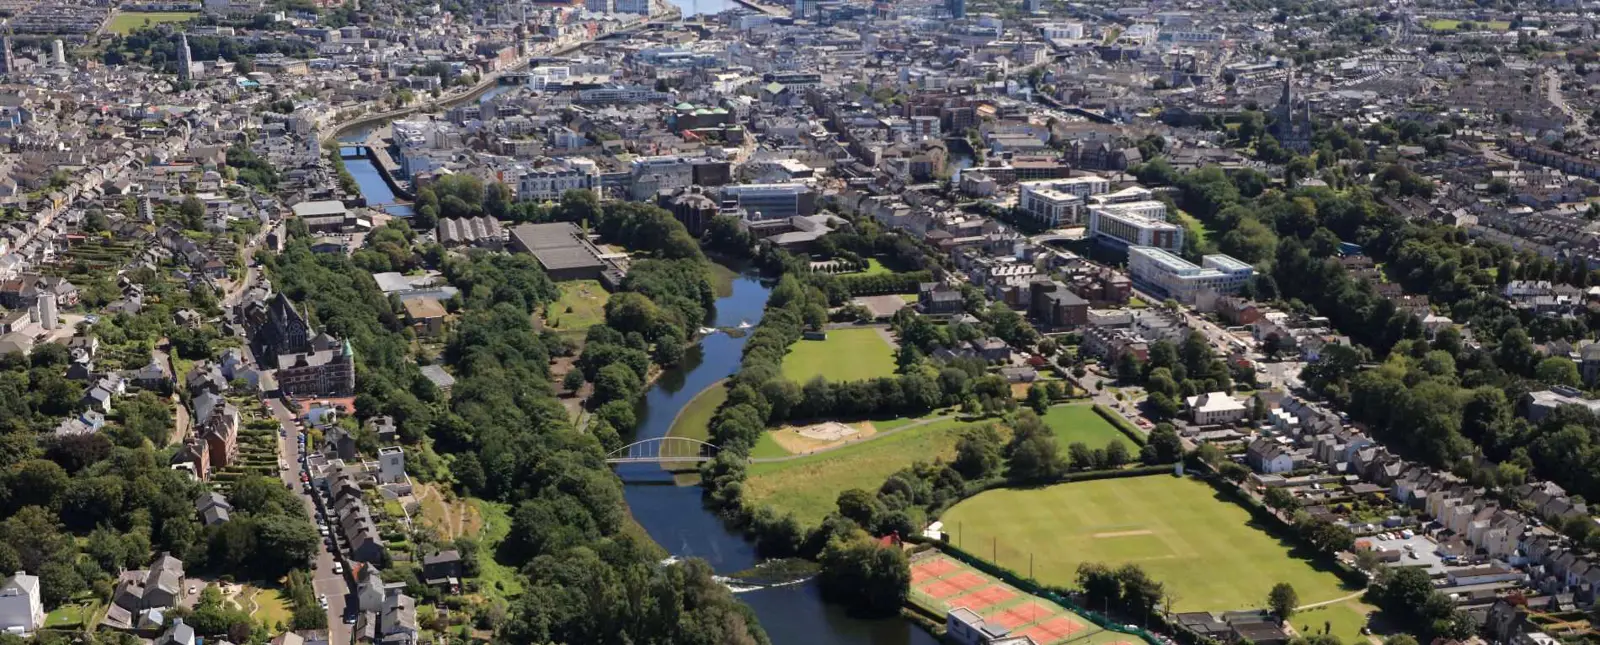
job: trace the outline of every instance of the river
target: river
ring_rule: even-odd
[[[759,562],[752,545],[739,534],[727,530],[716,516],[703,507],[699,486],[671,486],[671,476],[654,465],[619,465],[618,473],[625,483],[625,496],[633,515],[654,540],[676,556],[704,558],[718,574],[728,574],[748,569]],[[808,583],[743,592],[736,596],[752,608],[775,645],[809,645],[823,643],[842,645],[936,645],[937,639],[902,619],[861,620],[848,617],[840,606],[822,602],[816,583]],[[719,331],[705,337],[679,368],[667,371],[647,392],[636,440],[665,436],[681,408],[700,392],[737,370],[746,336],[735,338]],[[759,322],[769,289],[754,278],[735,278],[732,295],[718,300],[714,326],[723,329]]]
[[[671,475],[654,465],[621,465],[617,472],[625,483],[625,497],[633,516],[655,541],[675,556],[703,558],[721,575],[747,570],[760,562],[751,543],[725,527],[717,517],[703,506],[699,486],[673,486]],[[849,617],[841,606],[823,602],[816,582],[741,592],[736,596],[752,608],[774,645],[937,645],[938,640],[902,618],[863,620]],[[698,393],[737,370],[746,336],[735,337],[719,332],[705,336],[698,346],[690,350],[681,366],[667,371],[647,391],[635,440],[666,436],[679,411]],[[714,327],[727,328],[759,323],[770,288],[750,276],[735,278],[731,295],[717,299]],[[346,160],[346,165],[371,205],[392,204],[396,199],[370,159]],[[715,2],[728,9],[730,0],[675,0],[691,16],[689,4],[704,10]],[[349,143],[365,141],[370,128],[345,133],[339,140]],[[390,213],[410,215],[410,206],[388,206]]]

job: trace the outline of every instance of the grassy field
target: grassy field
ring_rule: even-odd
[[[1320,634],[1326,628],[1344,643],[1351,645],[1358,645],[1364,642],[1367,637],[1361,634],[1362,627],[1368,625],[1369,617],[1376,611],[1375,607],[1362,603],[1358,598],[1300,611],[1293,615],[1290,621],[1302,635]],[[1374,633],[1381,636],[1391,631],[1373,626]]]
[[[683,437],[705,441],[709,440],[709,424],[715,411],[728,397],[727,389],[722,382],[718,381],[699,393],[680,410],[667,436]]]
[[[61,605],[54,610],[47,613],[45,623],[46,627],[59,628],[69,628],[82,627],[88,619],[96,613],[97,603],[90,601],[84,601]]]
[[[282,625],[286,628],[291,627],[293,615],[287,600],[278,589],[250,587],[240,599],[248,609],[253,600],[255,608],[251,615],[276,633],[278,625]]]
[[[522,594],[522,584],[515,568],[502,564],[495,559],[495,553],[511,529],[510,510],[506,504],[481,500],[473,500],[484,523],[478,538],[480,546],[477,557],[480,565],[481,574],[479,579],[480,585],[486,595],[501,598]]]
[[[1453,31],[1458,29],[1465,21],[1454,19],[1437,19],[1425,23],[1428,28],[1435,31]],[[1478,29],[1486,29],[1492,31],[1505,31],[1510,29],[1511,22],[1502,20],[1481,21],[1473,21]]]
[[[890,475],[918,460],[930,460],[936,457],[952,458],[962,429],[970,424],[950,419],[791,461],[751,464],[744,488],[746,500],[754,504],[769,503],[780,512],[794,512],[804,526],[818,525],[826,514],[835,509],[838,493],[853,487],[875,492]]]
[[[1092,448],[1102,448],[1114,441],[1119,441],[1127,447],[1131,454],[1138,454],[1139,447],[1124,434],[1094,411],[1090,404],[1076,404],[1057,406],[1049,409],[1042,419],[1052,430],[1058,444],[1064,448],[1072,443],[1081,442]]]
[[[886,267],[877,258],[867,258],[868,267],[863,273],[865,275],[880,275],[893,273],[893,271]]]
[[[760,437],[750,451],[750,457],[754,459],[778,458],[791,455],[792,453],[780,445],[774,440],[769,432],[763,432]]]
[[[1189,234],[1194,235],[1196,243],[1202,248],[1209,248],[1207,245],[1213,232],[1202,222],[1199,219],[1183,210],[1177,210],[1177,221],[1186,228]]]
[[[173,23],[186,22],[200,15],[194,12],[119,12],[113,15],[106,28],[108,32],[121,35],[126,35],[147,25],[152,26],[162,23]]]
[[[832,381],[853,381],[893,375],[895,370],[894,354],[890,346],[874,328],[829,330],[825,341],[801,340],[792,346],[782,365],[783,376],[802,384],[818,375]]]
[[[1178,611],[1233,610],[1264,607],[1270,587],[1281,581],[1293,585],[1303,604],[1332,600],[1352,594],[1333,573],[1315,568],[1310,561],[1291,555],[1291,543],[1270,535],[1256,526],[1247,509],[1220,497],[1207,483],[1164,475],[1070,483],[1029,490],[1003,489],[985,492],[954,506],[941,518],[962,546],[1007,567],[1027,571],[1031,552],[1035,576],[1045,584],[1073,585],[1077,566],[1085,561],[1111,564],[1136,563],[1175,593]]]
[[[580,280],[560,283],[561,299],[547,306],[545,320],[546,327],[564,333],[583,334],[589,327],[605,322],[605,307],[610,295],[596,280]]]

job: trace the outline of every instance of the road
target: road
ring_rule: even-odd
[[[1547,97],[1550,103],[1569,117],[1571,121],[1570,127],[1581,135],[1588,132],[1588,115],[1582,113],[1570,106],[1565,99],[1561,86],[1561,79],[1560,72],[1553,67],[1546,69],[1543,79],[1547,93]]]
[[[328,600],[327,614],[331,643],[350,643],[351,627],[343,622],[348,596],[353,593],[344,577],[333,573],[334,556],[324,542],[319,548],[313,578],[313,587],[319,596],[325,595]],[[297,493],[306,506],[307,513],[314,524],[318,523],[315,503],[299,482],[299,466],[298,431],[293,413],[278,399],[267,399],[267,406],[284,431],[279,440],[279,455],[291,468],[280,471],[280,476],[286,486]]]

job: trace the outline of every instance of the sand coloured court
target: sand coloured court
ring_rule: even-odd
[[[1029,635],[1040,645],[1057,645],[1070,642],[1086,645],[1148,645],[1136,636],[1101,629],[1086,618],[1041,598],[1035,597],[936,550],[928,550],[913,555],[911,565],[912,588],[910,598],[912,602],[940,616],[954,609],[964,608],[978,614],[988,626],[1001,628],[1015,635]]]
[[[1134,562],[1176,593],[1178,611],[1223,611],[1261,607],[1274,583],[1287,582],[1295,587],[1303,604],[1333,600],[1352,593],[1337,576],[1290,552],[1292,543],[1275,537],[1256,525],[1248,511],[1201,481],[1166,474],[1060,484],[1036,489],[996,489],[959,502],[940,518],[956,544],[1012,570],[1027,570],[1031,553],[1034,578],[1045,584],[1074,586],[1078,564],[1096,561],[1113,567]]]

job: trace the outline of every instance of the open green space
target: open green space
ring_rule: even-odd
[[[46,614],[45,626],[53,628],[69,628],[82,627],[95,614],[99,604],[92,600],[83,601],[64,604]]]
[[[884,265],[876,258],[867,258],[867,269],[862,273],[865,275],[880,275],[893,273],[893,271]]]
[[[1436,19],[1424,23],[1428,28],[1435,31],[1454,31],[1460,28],[1463,23],[1471,22],[1479,29],[1486,29],[1492,31],[1505,31],[1510,29],[1511,22],[1502,20],[1478,21],[1467,21],[1456,19]]]
[[[498,562],[495,557],[499,545],[503,543],[511,528],[510,510],[507,504],[474,499],[474,503],[483,519],[483,526],[478,536],[480,546],[477,555],[480,567],[479,583],[483,594],[492,597],[505,598],[522,594],[522,579],[515,568]]]
[[[1077,442],[1081,442],[1092,448],[1104,448],[1114,441],[1123,443],[1129,450],[1131,454],[1138,454],[1139,447],[1123,433],[1094,411],[1090,404],[1059,405],[1051,408],[1041,418],[1051,429],[1059,445],[1063,448]]]
[[[545,314],[545,323],[547,327],[558,332],[580,334],[592,326],[605,322],[605,307],[610,295],[596,280],[580,280],[559,283],[561,294],[560,299],[548,305]]]
[[[825,515],[835,508],[838,494],[853,487],[875,492],[891,474],[919,460],[952,459],[962,430],[970,424],[954,419],[948,419],[789,461],[750,464],[748,478],[744,485],[745,499],[755,504],[771,504],[778,512],[793,512],[804,526],[818,525]]]
[[[276,626],[281,625],[287,627],[291,626],[293,616],[287,600],[277,588],[260,588],[252,587],[245,590],[244,603],[247,608],[253,601],[254,609],[251,615],[276,632]]]
[[[177,23],[186,22],[199,16],[197,12],[141,12],[119,11],[113,15],[107,26],[108,32],[120,35],[127,35],[137,29],[162,23]]]
[[[1177,220],[1186,230],[1186,234],[1195,236],[1195,243],[1202,248],[1211,248],[1207,246],[1213,233],[1201,220],[1185,211],[1180,209],[1177,212]]]
[[[728,394],[724,383],[720,381],[713,384],[698,394],[683,407],[675,418],[668,435],[705,441],[709,441],[709,425],[715,412],[727,398]]]
[[[1069,483],[1033,489],[999,489],[985,492],[956,504],[940,518],[962,547],[1014,570],[1027,571],[1031,563],[1036,578],[1046,584],[1073,586],[1079,564],[1096,561],[1112,566],[1136,563],[1175,594],[1177,611],[1235,610],[1264,607],[1271,587],[1282,581],[1294,586],[1303,605],[1337,599],[1356,593],[1332,573],[1293,553],[1295,544],[1265,532],[1245,508],[1225,498],[1204,482],[1187,478],[1160,475]]]
[[[1325,629],[1346,644],[1357,645],[1364,642],[1367,637],[1361,633],[1362,628],[1369,626],[1369,619],[1377,609],[1356,599],[1351,599],[1335,603],[1303,610],[1293,615],[1290,620],[1300,634],[1308,636],[1323,633]],[[1371,624],[1374,634],[1382,635],[1389,632],[1379,624]]]
[[[785,457],[791,455],[792,453],[778,444],[769,432],[763,432],[760,436],[755,445],[751,448],[750,455],[751,459],[765,459]]]
[[[867,328],[828,330],[826,340],[800,340],[791,347],[783,362],[782,371],[785,377],[803,384],[819,375],[830,381],[854,381],[894,375],[895,362],[892,348],[876,329]]]

